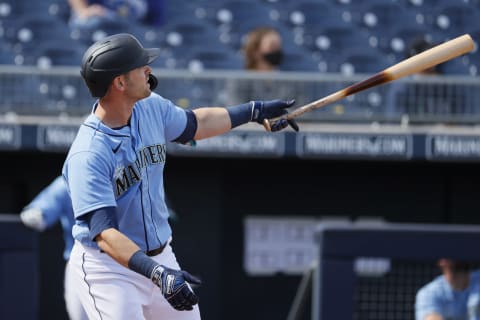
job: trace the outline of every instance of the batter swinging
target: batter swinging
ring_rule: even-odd
[[[198,298],[189,284],[200,284],[199,279],[182,270],[177,262],[170,244],[172,238],[163,186],[163,171],[166,161],[166,141],[185,143],[221,134],[250,121],[261,123],[265,119],[285,114],[294,101],[253,101],[241,105],[224,108],[216,107],[185,110],[176,106],[170,101],[152,92],[158,83],[148,66],[159,54],[159,48],[145,49],[131,34],[116,34],[95,43],[84,54],[81,69],[81,74],[93,97],[98,97],[91,114],[82,125],[70,150],[63,168],[63,174],[71,196],[75,219],[73,234],[76,240],[71,254],[72,276],[78,290],[81,302],[90,319],[199,319]],[[273,131],[280,130],[289,125],[298,130],[296,122],[284,120],[273,127]]]

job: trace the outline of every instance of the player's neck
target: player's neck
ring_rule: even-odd
[[[95,115],[107,126],[111,128],[115,128],[124,126],[128,124],[133,110],[134,103],[125,102],[125,100],[121,100],[105,97],[101,98],[95,111]]]

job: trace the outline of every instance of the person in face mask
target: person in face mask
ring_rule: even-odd
[[[233,77],[226,82],[225,94],[218,98],[220,104],[234,104],[245,99],[250,100],[265,96],[274,99],[280,97],[289,98],[294,98],[297,105],[303,105],[314,100],[315,96],[311,95],[312,91],[305,86],[300,87],[285,79],[280,75],[284,53],[282,49],[282,36],[275,28],[263,26],[259,26],[251,30],[245,34],[242,50],[244,61],[244,68],[252,77],[245,78],[241,77],[237,78]],[[262,73],[261,76],[253,73]]]
[[[248,33],[244,47],[245,61],[245,67],[247,70],[266,71],[270,71],[277,70],[283,59],[282,42],[280,34],[273,28],[269,27],[260,27],[253,30]]]

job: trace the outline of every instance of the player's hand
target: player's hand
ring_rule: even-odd
[[[43,216],[43,214],[41,210],[37,208],[28,208],[21,212],[20,215],[21,220],[24,225],[33,229],[40,232],[45,230],[47,226],[46,222]]]
[[[151,279],[160,289],[163,295],[172,306],[174,308],[178,310],[192,310],[194,305],[198,303],[198,298],[186,282],[193,284],[201,285],[201,280],[182,270],[174,270],[161,265],[159,265],[153,270]]]
[[[270,101],[252,101],[253,105],[252,116],[252,121],[255,121],[260,124],[263,124],[264,119],[270,119],[278,117],[287,114],[288,112],[285,108],[291,107],[295,102],[295,100],[286,101],[278,100],[272,100]],[[282,119],[278,121],[272,126],[271,131],[278,131],[283,129],[289,125],[296,131],[299,131],[299,128],[297,124],[293,119],[288,120]]]

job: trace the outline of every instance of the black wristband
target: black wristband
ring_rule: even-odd
[[[128,265],[129,269],[143,275],[148,278],[151,278],[153,270],[159,265],[159,264],[147,256],[143,251],[139,250],[133,254],[129,260]]]
[[[251,102],[239,105],[233,106],[228,107],[226,108],[229,114],[231,122],[231,128],[234,128],[241,125],[251,121],[252,119],[253,110],[254,106],[254,102],[252,100]]]

